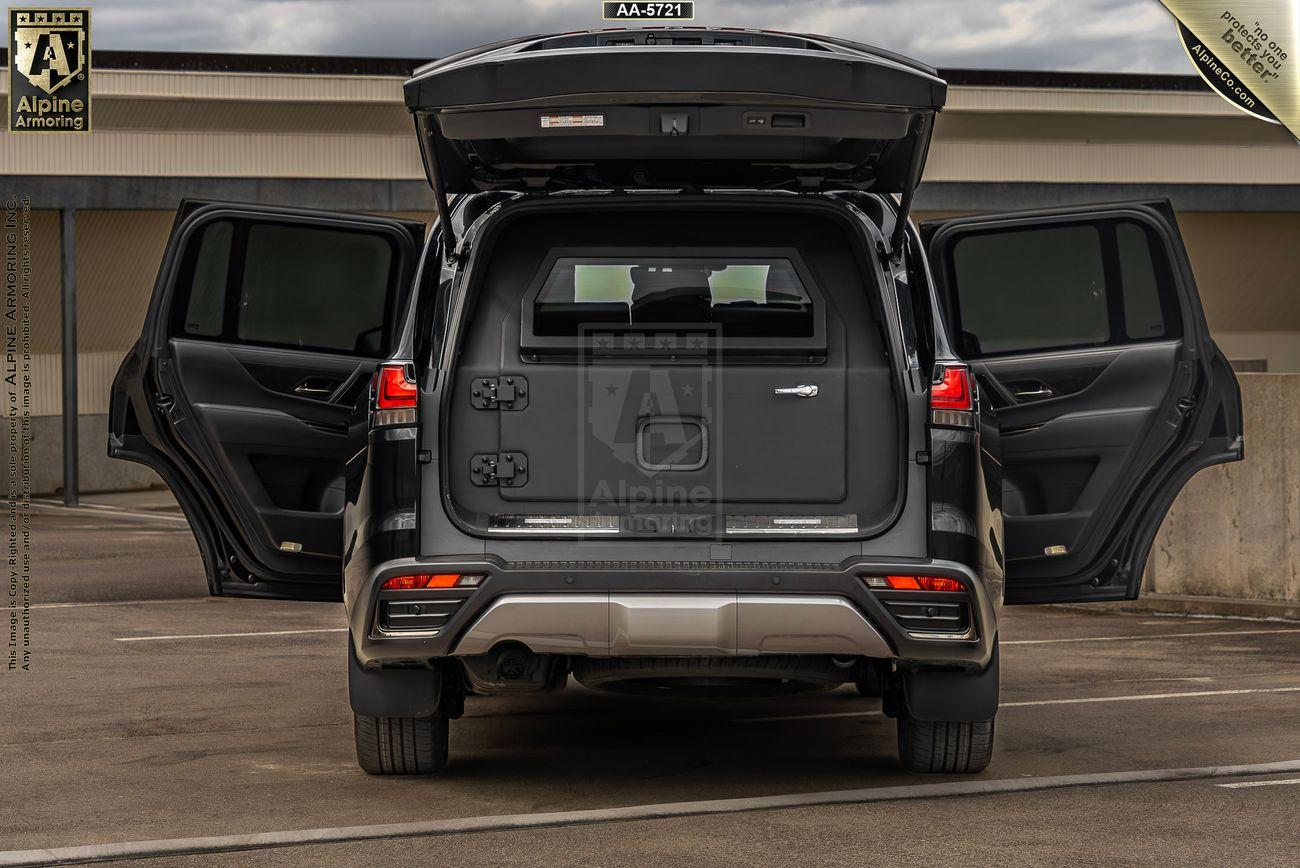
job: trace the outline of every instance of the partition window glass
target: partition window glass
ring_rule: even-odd
[[[697,257],[634,257],[560,257],[555,260],[534,302],[533,329],[538,336],[577,336],[585,326],[715,326],[726,337],[808,337],[814,333],[813,301],[790,260],[783,258]]]

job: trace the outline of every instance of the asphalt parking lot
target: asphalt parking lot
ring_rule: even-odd
[[[40,505],[34,513],[34,673],[5,675],[0,822],[0,865],[90,855],[169,854],[149,864],[288,865],[567,864],[909,864],[1178,863],[1295,864],[1300,788],[1300,623],[1159,617],[1038,608],[1007,611],[1003,626],[1003,702],[994,763],[976,778],[918,778],[897,768],[892,722],[850,689],[796,698],[719,701],[612,698],[574,687],[550,696],[469,699],[465,717],[452,724],[452,764],[439,779],[368,778],[355,766],[344,679],[346,646],[340,605],[208,598],[190,532],[164,495],[106,498],[78,511]],[[147,840],[172,842],[136,851],[121,844]],[[43,848],[116,847],[42,853]]]

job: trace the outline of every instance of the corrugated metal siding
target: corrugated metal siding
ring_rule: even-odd
[[[175,100],[197,98],[253,101],[402,103],[402,77],[333,75],[125,70],[94,70],[92,95],[97,99],[128,98],[149,98]],[[8,91],[8,69],[0,71],[0,88]]]
[[[172,212],[152,211],[83,211],[77,213],[78,353],[110,351],[120,356],[139,334],[174,217]]]
[[[110,388],[115,373],[126,354],[126,348],[120,351],[104,351],[78,354],[78,414],[107,414]],[[32,356],[33,391],[31,416],[53,416],[61,414],[61,359],[58,353],[40,353]]]
[[[424,176],[414,135],[322,135],[269,132],[262,133],[142,132],[99,130],[87,136],[0,135],[0,159],[7,173],[27,175],[84,175],[137,176],[419,179]]]
[[[1244,124],[1257,123],[1254,119],[1235,109],[1214,93],[1202,92],[1066,88],[1031,88],[956,86],[949,89],[946,111],[967,112],[1045,112],[1078,114],[1085,113],[1163,115],[1220,116],[1240,119]]]
[[[1190,142],[1145,142],[1111,143],[1082,141],[1066,142],[1044,138],[1032,141],[984,141],[938,139],[926,167],[926,181],[964,181],[1157,184],[1166,183],[1300,184],[1300,149],[1295,146],[1258,147]]]

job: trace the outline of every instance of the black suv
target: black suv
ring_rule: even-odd
[[[349,682],[359,763],[370,773],[436,773],[447,763],[448,725],[470,695],[556,689],[571,675],[588,687],[649,692],[797,691],[854,683],[897,719],[902,763],[917,771],[975,772],[989,763],[998,697],[999,604],[1135,598],[1152,538],[1179,489],[1200,468],[1242,458],[1241,403],[1233,372],[1210,337],[1169,202],[1151,201],[965,217],[914,226],[907,216],[947,87],[931,68],[884,51],[829,38],[733,29],[653,28],[523,38],[459,54],[421,68],[405,86],[439,218],[434,227],[372,216],[205,202],[182,204],[140,338],[113,383],[109,454],[152,466],[172,488],[195,532],[212,594],[344,600],[351,631]]]

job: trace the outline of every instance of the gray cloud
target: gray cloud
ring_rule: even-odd
[[[896,50],[937,66],[997,68],[1191,72],[1171,18],[1156,0],[794,0],[697,0],[697,24],[759,27],[832,34]],[[114,0],[91,3],[96,44],[101,48],[270,53],[432,57],[509,36],[603,26],[598,0]]]

